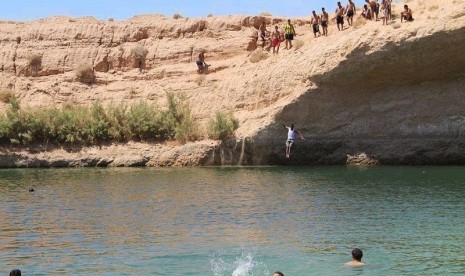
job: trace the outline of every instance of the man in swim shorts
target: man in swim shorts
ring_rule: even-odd
[[[351,266],[361,266],[365,265],[365,264],[361,262],[362,256],[363,258],[363,253],[361,249],[357,248],[356,248],[352,250],[352,261],[349,262],[344,265]]]
[[[294,128],[294,124],[290,124],[292,125],[290,127],[283,125],[284,127],[288,129],[288,137],[286,143],[286,158],[290,158],[291,154],[291,151],[295,141],[296,135],[296,134],[300,134],[299,135],[302,140],[305,140],[303,136]]]
[[[312,11],[313,17],[312,15],[311,23],[313,30],[313,32],[316,39],[317,35],[316,37],[317,32],[321,37],[321,33],[319,29],[320,18],[321,17],[316,14],[316,11]]]
[[[320,17],[321,19],[321,24],[323,31],[323,35],[326,36],[328,35],[328,26],[329,14],[326,12],[324,6],[322,9],[322,13]]]
[[[341,2],[337,2],[338,8],[337,6],[336,13],[336,20],[337,26],[339,31],[342,31],[344,28],[344,21],[343,17],[345,9],[342,7]]]
[[[205,62],[205,54],[204,56],[205,51],[203,49],[199,54],[198,59],[197,57],[196,63],[198,67],[198,73],[200,74],[204,72],[208,67],[208,66]]]
[[[266,34],[269,33],[271,33],[267,30],[266,26],[266,22],[264,21],[263,20],[259,28],[260,34],[260,36],[262,40],[262,48],[264,48],[266,38]]]
[[[273,54],[277,54],[279,53],[280,43],[280,33],[278,29],[278,26],[275,26],[275,30],[272,34],[271,37],[271,41],[273,49]]]
[[[405,22],[409,22],[413,21],[413,14],[412,10],[407,6],[409,5],[404,5],[404,10],[405,11],[401,12],[401,20],[402,24],[405,20]]]
[[[365,0],[366,3],[370,6],[372,13],[372,17],[375,18],[376,21],[378,21],[379,7],[379,3],[378,5],[377,0]]]
[[[295,29],[293,24],[291,24],[291,20],[289,19],[288,19],[287,23],[284,27],[286,45],[285,49],[289,49],[292,48],[292,41],[294,37],[296,34]]]
[[[353,22],[353,17],[356,13],[356,9],[355,5],[352,0],[348,0],[348,3],[346,9],[347,23],[348,21],[349,26],[351,26]]]

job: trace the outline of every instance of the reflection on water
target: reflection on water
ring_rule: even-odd
[[[340,167],[320,168],[200,168],[178,169],[116,169],[0,170],[0,274],[6,275],[12,268],[19,267],[29,275],[83,274],[114,275],[268,275],[279,269],[287,275],[430,275],[465,272],[465,250],[462,245],[465,240],[465,172],[461,167],[398,167],[359,169]],[[350,250],[357,246],[364,250],[367,267],[352,269],[340,265],[350,259]],[[33,186],[35,193],[27,192]]]

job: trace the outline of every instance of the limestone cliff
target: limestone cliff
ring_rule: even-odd
[[[387,27],[378,22],[357,21],[355,25],[340,32],[330,25],[328,37],[313,38],[307,18],[295,19],[299,42],[290,50],[281,49],[278,55],[268,54],[267,58],[258,62],[250,62],[250,39],[261,20],[267,20],[269,30],[273,24],[281,27],[285,18],[238,16],[170,19],[156,15],[138,16],[123,22],[104,22],[89,18],[67,18],[57,17],[22,23],[2,22],[0,30],[0,87],[14,90],[23,105],[34,107],[67,103],[87,104],[98,99],[105,103],[149,99],[164,105],[165,91],[186,94],[198,120],[204,121],[217,110],[233,109],[240,120],[240,128],[237,133],[240,143],[232,141],[207,151],[211,158],[199,158],[189,164],[236,164],[253,165],[276,164],[343,164],[357,156],[365,156],[368,162],[384,164],[465,164],[465,89],[465,51],[465,0],[455,0],[451,3],[441,0],[419,1],[408,1],[414,12],[415,21],[401,24],[398,16]],[[285,130],[280,123],[294,123],[307,140],[298,142],[295,154],[290,160],[284,157]],[[82,60],[90,60],[96,72],[96,84],[88,85],[77,82],[73,70]],[[205,49],[211,72],[206,75],[197,75],[194,61],[199,49]],[[42,55],[41,67],[33,73],[27,59],[34,54]],[[143,46],[148,52],[143,60],[136,59],[131,52],[137,46]],[[393,10],[398,15],[402,7],[398,4]]]

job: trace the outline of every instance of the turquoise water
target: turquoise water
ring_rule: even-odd
[[[270,275],[278,269],[288,275],[448,275],[465,273],[465,170],[461,167],[383,167],[362,169],[341,167],[271,168],[105,169],[34,169],[0,170],[0,275],[7,275],[12,268],[19,268],[27,275],[230,275],[235,276],[258,275]],[[363,261],[368,264],[361,268],[344,267],[343,263],[351,260],[350,253],[353,247],[360,247],[364,252]],[[32,194],[27,191],[32,187],[36,190]]]

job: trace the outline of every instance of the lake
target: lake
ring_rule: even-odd
[[[278,270],[287,276],[328,275],[444,275],[465,273],[465,169],[461,167],[384,167],[362,168],[338,167],[219,167],[204,168],[14,169],[0,171],[0,275],[7,275],[11,269],[18,268],[26,275],[220,275],[236,276],[269,275]],[[350,252],[355,246],[363,249],[366,266],[357,268],[345,267],[344,263],[351,260]]]

